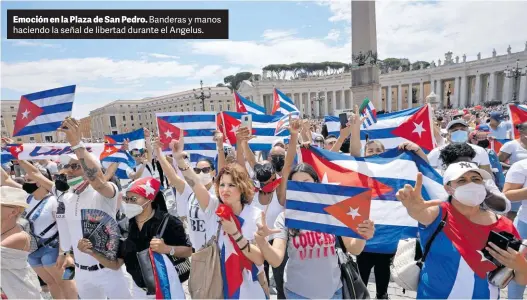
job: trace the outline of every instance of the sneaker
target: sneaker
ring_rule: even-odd
[[[390,299],[387,293],[383,295],[381,295],[377,294],[376,297],[376,299]]]

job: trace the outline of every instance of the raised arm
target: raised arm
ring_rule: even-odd
[[[413,187],[407,184],[401,189],[397,192],[396,197],[406,208],[408,213],[413,219],[426,226],[430,225],[437,217],[439,213],[439,205],[443,202],[440,200],[433,200],[425,201],[422,197],[422,173],[418,173],[415,186]]]
[[[225,168],[226,163],[226,159],[225,154],[223,148],[223,143],[224,139],[223,135],[224,134],[217,130],[214,133],[213,141],[216,142],[217,149],[218,153],[218,168],[217,166],[218,171],[223,169],[224,166]]]
[[[177,192],[180,194],[182,194],[185,188],[185,181],[177,175],[175,170],[162,152],[163,144],[157,136],[153,146],[154,147],[157,157],[165,176],[167,177],[169,182],[171,186],[175,187]],[[174,143],[170,143],[170,148],[173,149]]]
[[[71,148],[74,152],[79,160],[85,175],[93,189],[95,189],[98,193],[107,198],[113,198],[117,192],[112,184],[104,179],[104,176],[101,170],[100,165],[96,158],[89,153],[81,142],[81,136],[79,123],[77,120],[68,117],[57,130],[57,131],[65,133],[67,139],[71,146]]]
[[[12,179],[2,167],[1,170],[1,186],[8,186],[16,188],[22,189],[22,185],[19,184]]]
[[[253,138],[255,138],[250,132],[248,128],[244,127],[240,127],[236,134],[238,144],[241,145],[245,159],[249,162],[250,167],[253,169],[256,164],[256,159],[254,154],[250,148],[249,144],[247,143]],[[241,165],[245,167],[245,163]]]
[[[301,121],[298,119],[292,120],[291,116],[289,116],[289,124],[290,138],[288,151],[287,151],[283,169],[282,170],[282,180],[277,190],[276,189],[278,199],[280,204],[285,208],[286,198],[286,194],[288,177],[291,172],[297,152],[298,137],[301,126]]]
[[[19,164],[24,170],[27,174],[30,179],[36,182],[47,190],[50,191],[52,190],[53,182],[42,174],[38,169],[37,167],[24,160],[19,160]]]

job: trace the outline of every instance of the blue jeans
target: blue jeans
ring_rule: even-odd
[[[509,284],[508,287],[508,298],[511,299],[523,299],[523,294],[526,286],[517,284],[513,279]],[[527,223],[520,221],[517,216],[514,221],[514,225],[515,225],[519,233],[521,238],[523,239],[527,238]]]
[[[297,294],[291,291],[286,288],[284,288],[285,294],[287,299],[311,299]],[[342,288],[339,288],[335,293],[330,299],[343,299]]]
[[[40,248],[28,256],[28,262],[31,267],[42,267],[42,266],[46,267],[50,266],[55,265],[57,259],[59,254],[59,249],[57,244],[57,247],[45,246]]]

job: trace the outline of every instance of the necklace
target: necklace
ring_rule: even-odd
[[[141,221],[136,219],[136,222],[139,223],[143,223],[151,219],[154,215],[155,211],[153,210],[149,217],[148,216],[145,220],[141,220]]]
[[[8,232],[15,228],[17,225],[16,223],[15,225],[8,230],[1,233],[0,235],[3,235]]]

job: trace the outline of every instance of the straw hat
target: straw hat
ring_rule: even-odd
[[[26,200],[29,195],[23,190],[18,188],[15,188],[7,186],[1,186],[0,189],[0,204],[2,205],[17,206],[22,208],[26,208],[29,206]]]

